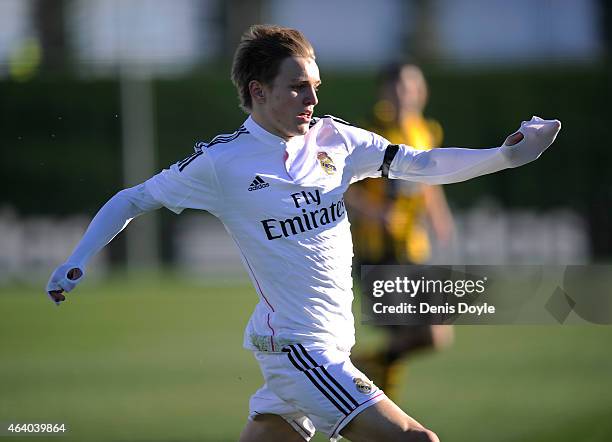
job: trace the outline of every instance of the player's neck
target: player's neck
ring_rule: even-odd
[[[263,113],[253,109],[250,115],[254,122],[267,132],[280,138],[287,142],[291,140],[294,136],[289,136],[285,134],[279,132]]]
[[[401,109],[398,111],[397,122],[400,123],[404,121],[409,118],[420,117],[422,116],[422,111],[419,109]]]

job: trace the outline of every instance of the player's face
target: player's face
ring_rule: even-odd
[[[298,135],[304,135],[308,130],[314,108],[318,102],[317,95],[318,88],[321,83],[318,66],[313,58],[289,57],[282,62],[277,76],[271,85],[262,85],[264,99],[260,106],[262,121],[266,129],[286,140]]]
[[[405,111],[412,112],[422,112],[427,102],[427,86],[423,75],[420,69],[415,66],[409,65],[401,68],[400,76],[396,85],[396,92],[400,108]]]

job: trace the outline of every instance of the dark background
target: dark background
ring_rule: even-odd
[[[427,113],[445,124],[445,146],[472,147],[493,147],[501,144],[505,136],[515,130],[519,122],[534,115],[562,120],[563,128],[553,147],[536,163],[522,167],[520,173],[511,170],[446,187],[452,207],[465,207],[487,195],[493,196],[505,206],[538,209],[570,206],[585,216],[588,222],[593,250],[597,259],[612,255],[610,227],[612,200],[612,151],[610,144],[609,126],[612,119],[612,78],[610,64],[603,63],[586,67],[555,66],[524,68],[516,71],[498,70],[458,71],[437,66],[425,66],[432,92]],[[0,191],[0,203],[14,206],[21,215],[45,214],[61,215],[85,211],[92,216],[103,202],[122,188],[121,159],[121,114],[118,81],[104,80],[83,81],[68,73],[56,73],[26,82],[0,81],[0,138],[3,185]],[[208,67],[178,80],[154,80],[155,116],[158,170],[188,155],[196,141],[208,140],[217,134],[234,131],[247,116],[239,110],[235,91],[229,79],[229,63]],[[322,72],[323,81],[317,115],[329,113],[366,127],[377,90],[375,73],[344,73]],[[163,217],[169,223],[173,217]]]

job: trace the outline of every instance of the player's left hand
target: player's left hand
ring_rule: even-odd
[[[85,273],[83,269],[77,265],[70,263],[65,263],[57,268],[52,274],[47,284],[46,289],[48,295],[52,301],[59,305],[61,302],[67,300],[63,292],[70,292],[83,278]]]
[[[504,143],[501,147],[503,154],[510,163],[510,167],[517,167],[537,159],[554,141],[561,128],[561,122],[558,120],[546,120],[535,116],[529,121],[523,121],[518,131],[507,137]]]

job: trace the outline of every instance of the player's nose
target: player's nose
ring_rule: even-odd
[[[310,106],[314,106],[318,104],[318,99],[317,94],[315,88],[311,87],[308,90],[304,99],[304,104]]]

